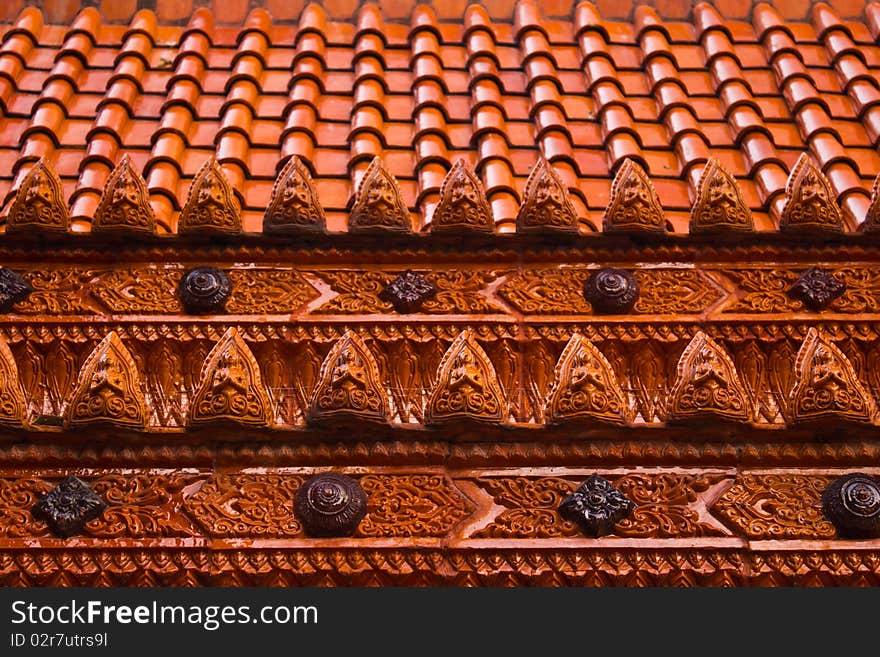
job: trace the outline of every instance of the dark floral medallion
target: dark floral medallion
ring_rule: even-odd
[[[51,490],[46,496],[31,509],[34,518],[45,521],[53,533],[64,538],[79,534],[88,522],[100,516],[108,506],[103,499],[93,491],[90,487],[75,476],[70,476]]]
[[[628,271],[619,269],[603,268],[592,273],[584,285],[584,295],[597,314],[622,314],[630,312],[634,306],[639,296],[639,286],[634,276]]]
[[[194,314],[222,311],[231,293],[231,282],[227,273],[214,267],[202,266],[190,270],[183,275],[180,282],[180,299],[187,311]]]
[[[822,508],[825,515],[835,526],[840,537],[845,538],[862,538],[867,539],[880,537],[880,479],[864,473],[853,473],[834,479],[822,493]]]
[[[408,270],[399,275],[387,285],[383,289],[378,295],[381,300],[392,304],[397,312],[404,314],[418,312],[423,304],[435,296],[437,292],[436,286],[421,275]]]
[[[626,497],[606,479],[597,475],[592,475],[575,491],[565,498],[559,508],[559,512],[565,519],[577,522],[585,533],[596,538],[613,532],[615,524],[629,515],[636,505]]]
[[[354,533],[367,511],[367,496],[357,481],[347,476],[333,473],[318,474],[305,482],[295,495],[294,504],[295,515],[311,537],[332,537],[349,536]]]
[[[0,312],[8,312],[17,303],[26,299],[33,291],[32,287],[16,273],[9,269],[5,268],[0,268]]]
[[[803,272],[787,293],[791,298],[801,301],[806,307],[814,311],[820,311],[826,307],[845,292],[847,288],[846,284],[831,274],[819,268],[815,267]]]

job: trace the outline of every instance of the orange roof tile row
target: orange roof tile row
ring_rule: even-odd
[[[582,230],[607,229],[613,179],[627,160],[644,168],[670,230],[687,233],[697,196],[713,186],[700,181],[710,157],[736,180],[729,202],[747,207],[759,231],[787,226],[787,198],[811,196],[791,187],[795,176],[830,196],[844,230],[853,230],[880,211],[870,192],[880,168],[880,4],[816,3],[803,21],[767,4],[756,4],[745,17],[731,19],[721,3],[688,5],[687,20],[667,18],[672,2],[632,8],[626,20],[610,20],[602,4],[518,1],[506,16],[477,5],[462,7],[459,21],[450,21],[441,8],[418,4],[402,19],[400,3],[359,4],[349,20],[335,20],[331,2],[304,7],[293,22],[254,8],[235,25],[220,25],[206,8],[193,10],[182,26],[142,9],[121,25],[104,9],[85,8],[63,25],[50,22],[52,11],[26,7],[3,30],[0,57],[0,215],[8,216],[21,182],[39,159],[58,173],[74,230],[90,231],[110,174],[126,154],[132,170],[142,177],[159,232],[174,232],[197,171],[213,156],[236,194],[243,230],[260,232],[279,172],[293,155],[306,164],[329,231],[346,230],[360,181],[376,156],[396,180],[416,229],[427,229],[441,198],[444,180],[458,159],[477,174],[497,231],[514,231],[530,171],[545,157],[568,191]],[[790,174],[804,152],[826,178]]]

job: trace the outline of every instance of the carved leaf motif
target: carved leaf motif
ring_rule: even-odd
[[[225,307],[228,312],[235,314],[254,314],[293,313],[305,304],[318,296],[318,292],[296,271],[288,270],[262,270],[251,268],[247,269],[231,269],[229,274],[233,284],[231,296]]]
[[[788,393],[791,389],[794,377],[793,366],[796,353],[788,340],[782,340],[772,346],[769,358],[769,371],[768,376],[771,384],[771,388],[774,392],[777,404],[785,415],[789,410],[789,397]]]
[[[734,231],[752,231],[754,227],[751,213],[742,196],[741,190],[732,175],[724,169],[715,158],[710,158],[703,170],[696,191],[696,197],[691,210],[690,223],[690,232],[695,234],[704,233]]]
[[[655,343],[647,341],[637,344],[632,355],[632,378],[635,389],[638,409],[644,422],[652,422],[657,415],[665,416],[665,410],[662,406],[661,402],[667,387],[667,379],[663,362],[663,354]]]
[[[350,214],[349,227],[350,232],[377,231],[387,231],[410,232],[412,228],[410,214],[395,178],[385,167],[380,158],[375,157],[366,170],[358,186],[355,202]]]
[[[173,343],[168,340],[162,340],[153,346],[150,362],[151,366],[144,368],[146,372],[147,389],[150,397],[150,406],[156,411],[158,423],[162,425],[182,425],[183,421],[180,396],[183,389],[183,376],[181,359],[175,347],[178,343]]]
[[[41,158],[28,172],[22,180],[10,209],[7,221],[8,232],[24,231],[45,232],[65,232],[69,229],[70,218],[60,179],[47,161]]]
[[[747,422],[752,419],[753,413],[749,397],[743,386],[732,360],[727,352],[701,330],[692,339],[680,357],[677,369],[677,377],[671,390],[668,414],[671,419],[679,419],[702,415],[708,413],[734,420]]]
[[[27,404],[23,393],[16,363],[12,353],[5,341],[0,338],[0,424],[11,426],[21,426],[27,422]]]
[[[578,231],[578,219],[567,188],[559,176],[546,160],[541,156],[531,172],[525,184],[522,203],[516,220],[517,232],[548,231]]]
[[[220,420],[225,420],[247,425],[265,426],[271,423],[274,416],[268,394],[263,386],[259,367],[253,354],[234,327],[230,327],[208,354],[201,370],[199,384],[190,401],[187,422],[189,426]]]
[[[768,366],[766,357],[754,340],[750,340],[736,352],[736,367],[740,374],[753,408],[757,409],[768,421],[772,421],[772,415],[766,408],[765,392],[768,388],[767,379],[767,370]]]
[[[143,428],[147,421],[148,413],[137,366],[130,353],[115,332],[111,331],[95,348],[87,358],[79,372],[76,385],[65,410],[65,422],[71,426],[80,426],[98,422],[108,422],[115,425],[136,429]]]
[[[53,409],[56,411],[60,409],[62,401],[66,399],[77,378],[77,360],[67,341],[58,341],[52,345],[51,357],[45,359],[46,379],[48,383]]]
[[[15,538],[37,536],[52,536],[45,522],[35,519],[30,511],[58,482],[52,482],[36,477],[22,477],[20,478],[0,478],[0,535]]]
[[[449,314],[456,313],[469,314],[492,313],[504,313],[503,309],[497,305],[490,302],[487,297],[483,295],[486,286],[498,278],[499,273],[494,271],[479,271],[448,270],[429,273],[425,278],[437,288],[437,292],[433,298],[426,301],[423,305],[422,312],[437,314]]]
[[[459,159],[453,165],[441,184],[439,202],[434,212],[430,232],[461,231],[494,232],[494,221],[491,207],[488,202],[482,183],[477,176],[463,160]]]
[[[664,212],[652,183],[640,165],[627,157],[613,179],[609,200],[603,220],[603,230],[607,232],[636,231],[665,232],[666,228]]]
[[[580,418],[589,418],[624,425],[628,420],[628,405],[624,394],[609,363],[598,349],[580,334],[574,334],[557,362],[554,378],[546,401],[544,413],[548,421],[555,422]]]
[[[232,188],[215,159],[211,157],[199,170],[194,178],[178,222],[178,232],[185,233],[205,232],[212,233],[241,233],[241,219],[237,201],[235,200]]]
[[[802,152],[791,172],[786,185],[786,194],[787,200],[780,219],[780,230],[803,230],[823,232],[842,232],[844,228],[842,212],[836,202],[836,195],[829,181],[806,153]]]
[[[473,506],[446,477],[426,474],[397,476],[367,475],[360,479],[360,484],[368,496],[368,513],[358,527],[356,535],[364,537],[442,537],[472,512]]]
[[[458,419],[467,419],[491,422],[502,422],[506,414],[506,401],[491,361],[475,339],[471,331],[467,328],[456,339],[445,353],[440,363],[436,380],[431,390],[425,413],[425,422],[431,424]]]
[[[292,156],[280,172],[273,187],[263,221],[263,232],[308,232],[323,231],[325,227],[325,215],[308,169],[297,156]]]
[[[875,412],[874,403],[858,379],[852,365],[840,349],[828,340],[820,336],[816,328],[811,328],[799,350],[795,361],[794,384],[791,390],[791,413],[795,421],[837,416],[857,421],[870,422]]]
[[[28,298],[15,304],[15,312],[19,314],[32,315],[53,315],[92,314],[98,310],[98,306],[89,300],[87,294],[89,284],[99,272],[94,270],[61,270],[53,269],[44,271],[30,270],[20,272],[22,277],[31,287],[33,291]]]
[[[109,311],[118,313],[137,312],[167,314],[182,313],[182,306],[176,290],[181,276],[181,271],[155,268],[121,269],[102,274],[92,289],[92,293]]]
[[[634,308],[636,314],[667,314],[690,313],[699,314],[717,302],[725,294],[705,272],[689,269],[643,269],[633,272],[640,289],[639,297]]]
[[[149,195],[146,183],[142,176],[133,168],[129,155],[126,154],[110,174],[106,182],[100,202],[95,212],[92,223],[92,230],[102,232],[117,232],[154,233],[157,219],[149,202]]]
[[[358,335],[352,331],[347,332],[335,343],[322,364],[318,383],[312,395],[309,406],[309,419],[314,421],[343,417],[382,422],[388,420],[388,406],[385,392],[382,386],[379,368],[373,355]]]

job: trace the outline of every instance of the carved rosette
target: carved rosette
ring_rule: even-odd
[[[335,343],[322,364],[317,385],[309,402],[309,420],[314,421],[342,418],[386,422],[388,413],[386,395],[382,388],[379,368],[373,355],[358,335],[352,331],[347,332]]]
[[[60,537],[65,538],[81,533],[86,524],[101,515],[107,507],[107,503],[86,484],[76,477],[70,476],[52,489],[31,509],[34,517],[47,523],[52,532]]]
[[[188,427],[218,421],[229,421],[245,425],[266,426],[273,422],[273,413],[268,394],[262,383],[259,366],[252,352],[234,327],[230,327],[208,354],[201,371],[199,381],[190,403],[186,421]]]
[[[88,426],[94,423],[108,423],[126,428],[143,429],[149,416],[137,366],[132,356],[115,331],[111,331],[95,348],[88,357],[79,372],[74,390],[67,404],[65,412],[65,423],[70,427]]]
[[[436,286],[420,274],[410,270],[406,270],[385,286],[377,295],[379,299],[392,304],[397,312],[404,314],[418,312],[422,307],[424,303],[434,298],[438,291]]]
[[[117,232],[154,233],[157,219],[149,202],[149,195],[146,183],[142,176],[133,168],[129,155],[126,154],[110,174],[105,185],[101,199],[92,222],[92,230],[98,232]]]
[[[576,211],[570,199],[567,187],[545,158],[541,157],[531,172],[525,184],[522,204],[516,219],[517,232],[569,231],[575,233],[578,229],[578,220]]]
[[[241,232],[241,219],[237,201],[235,200],[232,188],[213,156],[201,167],[194,178],[178,223],[178,233],[220,233],[237,234]]]
[[[582,335],[575,333],[568,342],[556,365],[554,376],[545,404],[545,416],[550,423],[584,418],[596,419],[615,424],[625,424],[628,420],[628,404],[611,366],[602,353]]]
[[[279,173],[272,190],[263,221],[263,231],[269,233],[323,232],[325,228],[325,215],[308,169],[297,156],[292,156]]]
[[[874,403],[859,380],[850,361],[838,347],[820,335],[816,328],[811,328],[797,354],[794,370],[794,382],[790,394],[790,411],[794,422],[829,417],[843,418],[861,422],[870,422],[874,414]]]
[[[734,177],[722,167],[716,159],[710,158],[703,170],[696,191],[696,197],[690,214],[690,232],[694,234],[705,233],[736,232],[745,232],[754,230],[752,215],[744,200],[740,189]]]
[[[580,487],[565,498],[559,508],[559,513],[563,518],[576,522],[587,535],[597,538],[612,533],[615,524],[628,516],[637,505],[626,497],[608,480],[598,475],[591,475]]]
[[[643,169],[637,162],[627,158],[620,167],[612,183],[609,201],[603,219],[603,231],[608,232],[644,232],[665,233],[666,225],[663,209],[652,183]]]
[[[349,231],[354,232],[381,232],[385,231],[410,232],[412,228],[410,214],[395,178],[386,168],[379,157],[375,157],[368,166],[359,184],[354,205],[349,218]]]
[[[27,299],[34,291],[31,285],[23,279],[20,275],[13,271],[4,267],[0,267],[0,312],[8,312],[13,309],[14,305]]]
[[[460,158],[453,165],[441,184],[439,202],[434,212],[430,228],[431,232],[477,232],[490,233],[494,232],[494,221],[491,207],[488,201],[481,181],[470,167]]]
[[[802,153],[798,159],[789,176],[786,186],[786,194],[787,200],[780,219],[780,230],[793,230],[825,233],[830,232],[838,233],[844,230],[843,217],[840,209],[836,202],[836,195],[829,181],[806,153]]]
[[[27,423],[27,405],[22,388],[16,363],[12,353],[5,341],[0,338],[0,425],[13,426],[21,426]]]
[[[60,179],[47,161],[41,158],[23,178],[10,209],[7,221],[7,231],[12,232],[22,231],[43,232],[65,232],[69,229],[70,218]]]
[[[677,377],[670,393],[668,412],[670,419],[680,419],[709,414],[716,415],[732,420],[748,422],[754,417],[750,398],[742,383],[732,360],[724,348],[700,330],[692,339],[680,357],[677,368]]]
[[[584,284],[584,296],[597,314],[622,314],[629,313],[633,308],[639,296],[640,288],[633,274],[628,271],[620,269],[603,268],[592,272]]]
[[[179,293],[180,299],[187,311],[194,314],[209,313],[222,311],[231,294],[231,283],[229,275],[225,271],[209,266],[201,266],[189,270],[181,277],[179,285]]]
[[[788,295],[792,298],[801,301],[808,309],[819,312],[843,294],[848,287],[845,283],[837,279],[834,275],[819,268],[813,267],[801,274],[797,280],[788,291]]]
[[[310,478],[297,492],[294,501],[294,507],[297,519],[302,523],[307,533],[313,537],[336,537],[353,535],[367,511],[367,496],[357,481],[347,476],[334,473],[323,473]]]
[[[475,339],[470,329],[466,329],[455,340],[442,357],[435,382],[431,390],[425,411],[425,423],[434,424],[455,420],[471,420],[491,422],[500,422],[504,420],[506,411],[506,401],[491,360]]]
[[[871,539],[880,537],[880,482],[876,477],[863,473],[853,473],[838,478],[831,482],[823,492],[821,500],[823,513],[834,524],[840,538],[854,538]]]

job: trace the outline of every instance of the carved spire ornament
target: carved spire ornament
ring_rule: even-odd
[[[591,273],[584,285],[584,297],[591,305],[596,314],[626,314],[632,310],[638,298],[640,289],[637,281],[631,272],[620,269],[602,268]]]
[[[789,230],[823,232],[842,232],[844,228],[842,212],[836,202],[836,196],[830,183],[806,153],[802,153],[798,159],[789,176],[786,186],[786,194],[787,200],[780,219],[780,230]]]
[[[565,498],[558,509],[563,518],[577,523],[587,535],[597,538],[612,533],[616,523],[626,518],[637,505],[630,500],[608,480],[598,475],[591,475],[580,487]]]
[[[10,209],[7,221],[7,231],[12,232],[22,231],[43,232],[65,232],[69,229],[70,218],[60,179],[46,159],[40,159],[28,172],[22,180]]]
[[[811,328],[797,353],[794,370],[794,382],[790,395],[790,411],[794,422],[825,417],[843,418],[861,422],[870,422],[874,414],[874,403],[860,382],[851,363],[838,347],[820,335],[816,328]]]
[[[236,234],[241,232],[241,219],[239,209],[232,188],[215,159],[211,157],[198,171],[192,183],[183,209],[180,215],[178,229],[179,233],[227,233]]]
[[[578,229],[578,220],[576,211],[570,199],[568,190],[561,178],[542,156],[531,172],[525,184],[522,204],[516,219],[517,232],[571,231],[575,233]]]
[[[0,339],[0,425],[20,427],[27,423],[27,406],[18,371],[13,355],[5,340]]]
[[[295,516],[303,525],[308,535],[312,537],[339,537],[353,535],[367,511],[367,496],[357,480],[345,475],[333,473],[322,473],[310,478],[298,489],[294,499]]]
[[[240,336],[235,327],[230,327],[208,354],[201,370],[199,381],[190,403],[186,421],[188,426],[192,426],[217,421],[229,421],[245,425],[264,426],[272,424],[273,416],[270,400],[262,382],[259,366],[253,353]]]
[[[385,231],[410,232],[412,228],[410,214],[395,178],[385,167],[379,157],[375,157],[369,165],[359,183],[355,202],[350,214],[349,227],[350,232],[380,232]]]
[[[505,419],[506,401],[491,360],[475,339],[470,329],[465,329],[454,341],[442,357],[435,382],[431,390],[425,411],[425,420],[428,425],[453,420],[473,420],[491,422],[501,422]]]
[[[101,199],[92,222],[92,230],[98,232],[117,232],[154,233],[156,225],[156,217],[149,202],[149,195],[146,183],[142,176],[133,168],[129,155],[125,154],[110,174],[105,185]]]
[[[491,207],[486,197],[482,182],[470,167],[460,158],[453,165],[441,184],[439,202],[434,212],[430,228],[431,232],[479,232],[490,233],[494,232],[494,221]]]
[[[148,413],[137,366],[131,354],[115,332],[111,331],[93,350],[81,368],[73,392],[65,409],[65,423],[72,427],[84,426],[96,423],[108,423],[126,428],[141,429],[146,425]]]
[[[745,232],[754,230],[752,215],[744,200],[740,189],[734,177],[722,167],[715,158],[710,158],[704,168],[698,183],[694,203],[691,210],[689,231],[693,234],[731,232]]]
[[[726,350],[700,330],[692,339],[679,359],[676,379],[671,390],[668,408],[669,419],[681,419],[708,414],[716,415],[732,420],[747,422],[753,420],[753,411],[750,399],[735,368],[734,364]]]
[[[871,539],[880,537],[880,480],[873,476],[863,473],[851,473],[836,479],[829,484],[823,492],[821,498],[823,513],[832,522],[841,538],[862,539]]]
[[[263,221],[263,232],[272,233],[323,232],[325,228],[325,215],[308,169],[297,156],[293,156],[287,162],[280,172],[273,187]]]
[[[550,423],[578,419],[596,419],[615,424],[625,424],[628,420],[628,407],[625,395],[610,364],[600,351],[582,335],[575,333],[568,342],[556,365],[554,376],[545,404],[545,416]]]
[[[870,232],[875,232],[880,231],[880,174],[878,174],[873,183],[871,193],[870,204],[864,220],[859,226],[859,231]]]
[[[343,418],[385,422],[388,412],[385,392],[382,387],[379,368],[373,355],[358,335],[349,330],[334,344],[321,366],[318,383],[312,395],[309,406],[309,420],[314,421]]]
[[[664,212],[653,185],[642,167],[633,160],[626,158],[617,173],[612,183],[609,201],[603,219],[603,231],[608,232],[655,232],[664,233],[666,229]]]
[[[75,476],[70,476],[57,485],[42,498],[31,510],[34,517],[45,522],[56,536],[67,538],[81,533],[87,523],[101,516],[109,505],[86,484]]]

